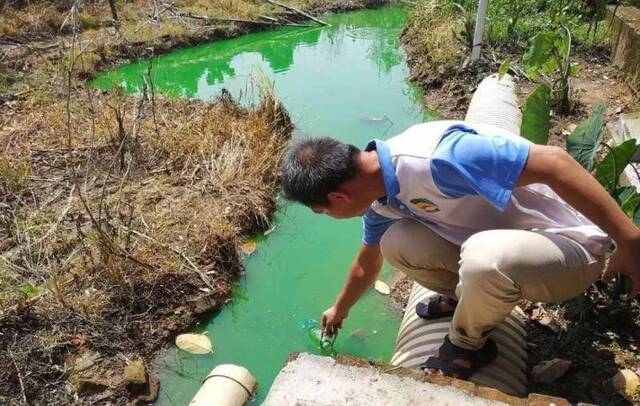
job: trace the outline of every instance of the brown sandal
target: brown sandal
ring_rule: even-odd
[[[474,373],[480,369],[490,364],[497,356],[498,351],[495,342],[489,338],[482,348],[474,351],[465,349],[452,344],[447,334],[442,346],[439,349],[438,355],[430,357],[421,365],[420,369],[436,369],[442,371],[445,376],[449,376],[461,379],[467,379]],[[467,361],[470,366],[466,367],[455,361]]]

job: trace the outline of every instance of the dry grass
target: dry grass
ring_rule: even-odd
[[[443,11],[436,0],[426,0],[418,3],[410,15],[406,29],[403,35],[405,47],[414,78],[421,82],[437,79],[458,70],[465,56],[463,48],[458,40],[456,40],[454,32],[459,30],[463,22],[462,18],[452,13]]]
[[[11,351],[0,352],[0,399],[17,399],[21,396],[18,376],[10,356],[15,358],[30,402],[72,401],[64,390],[42,390],[38,380],[58,380],[61,389],[65,379],[80,379],[60,366],[80,347],[69,344],[80,335],[83,339],[82,349],[92,349],[111,362],[119,352],[133,359],[141,348],[158,346],[164,336],[149,336],[155,330],[169,331],[184,328],[194,320],[195,304],[188,301],[202,290],[220,303],[227,297],[239,266],[238,244],[250,232],[267,228],[275,207],[273,197],[277,179],[274,173],[292,128],[286,113],[268,92],[259,106],[249,109],[238,106],[227,94],[212,102],[154,100],[89,91],[71,101],[71,132],[67,132],[65,101],[61,101],[42,112],[20,103],[0,130],[0,145],[4,152],[0,161],[1,213],[0,218],[0,347]],[[111,389],[124,387],[112,368],[91,380],[108,379]],[[179,315],[168,316],[162,311],[183,308]],[[84,381],[75,388],[87,394]]]

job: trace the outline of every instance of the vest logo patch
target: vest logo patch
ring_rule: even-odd
[[[410,200],[410,202],[419,208],[429,213],[434,213],[440,211],[439,207],[436,204],[425,198],[415,198]]]

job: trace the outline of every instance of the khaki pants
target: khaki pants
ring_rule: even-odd
[[[497,325],[505,319],[521,298],[536,302],[557,302],[567,300],[580,294],[599,277],[604,267],[604,258],[591,256],[580,244],[562,236],[550,233],[519,230],[493,230],[480,232],[472,236],[460,247],[447,241],[425,226],[412,220],[403,219],[392,225],[386,232],[381,241],[381,248],[384,258],[392,265],[423,286],[438,293],[457,296],[459,300],[452,322],[449,334],[451,340],[455,345],[469,349],[477,349],[483,346],[487,336]]]

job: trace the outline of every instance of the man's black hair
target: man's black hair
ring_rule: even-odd
[[[340,186],[354,177],[357,171],[356,158],[360,151],[356,146],[343,143],[335,139],[326,137],[299,140],[295,143],[287,153],[282,166],[281,186],[284,194],[287,199],[299,202],[307,206],[324,206],[329,204],[327,195],[331,192],[337,191]]]

